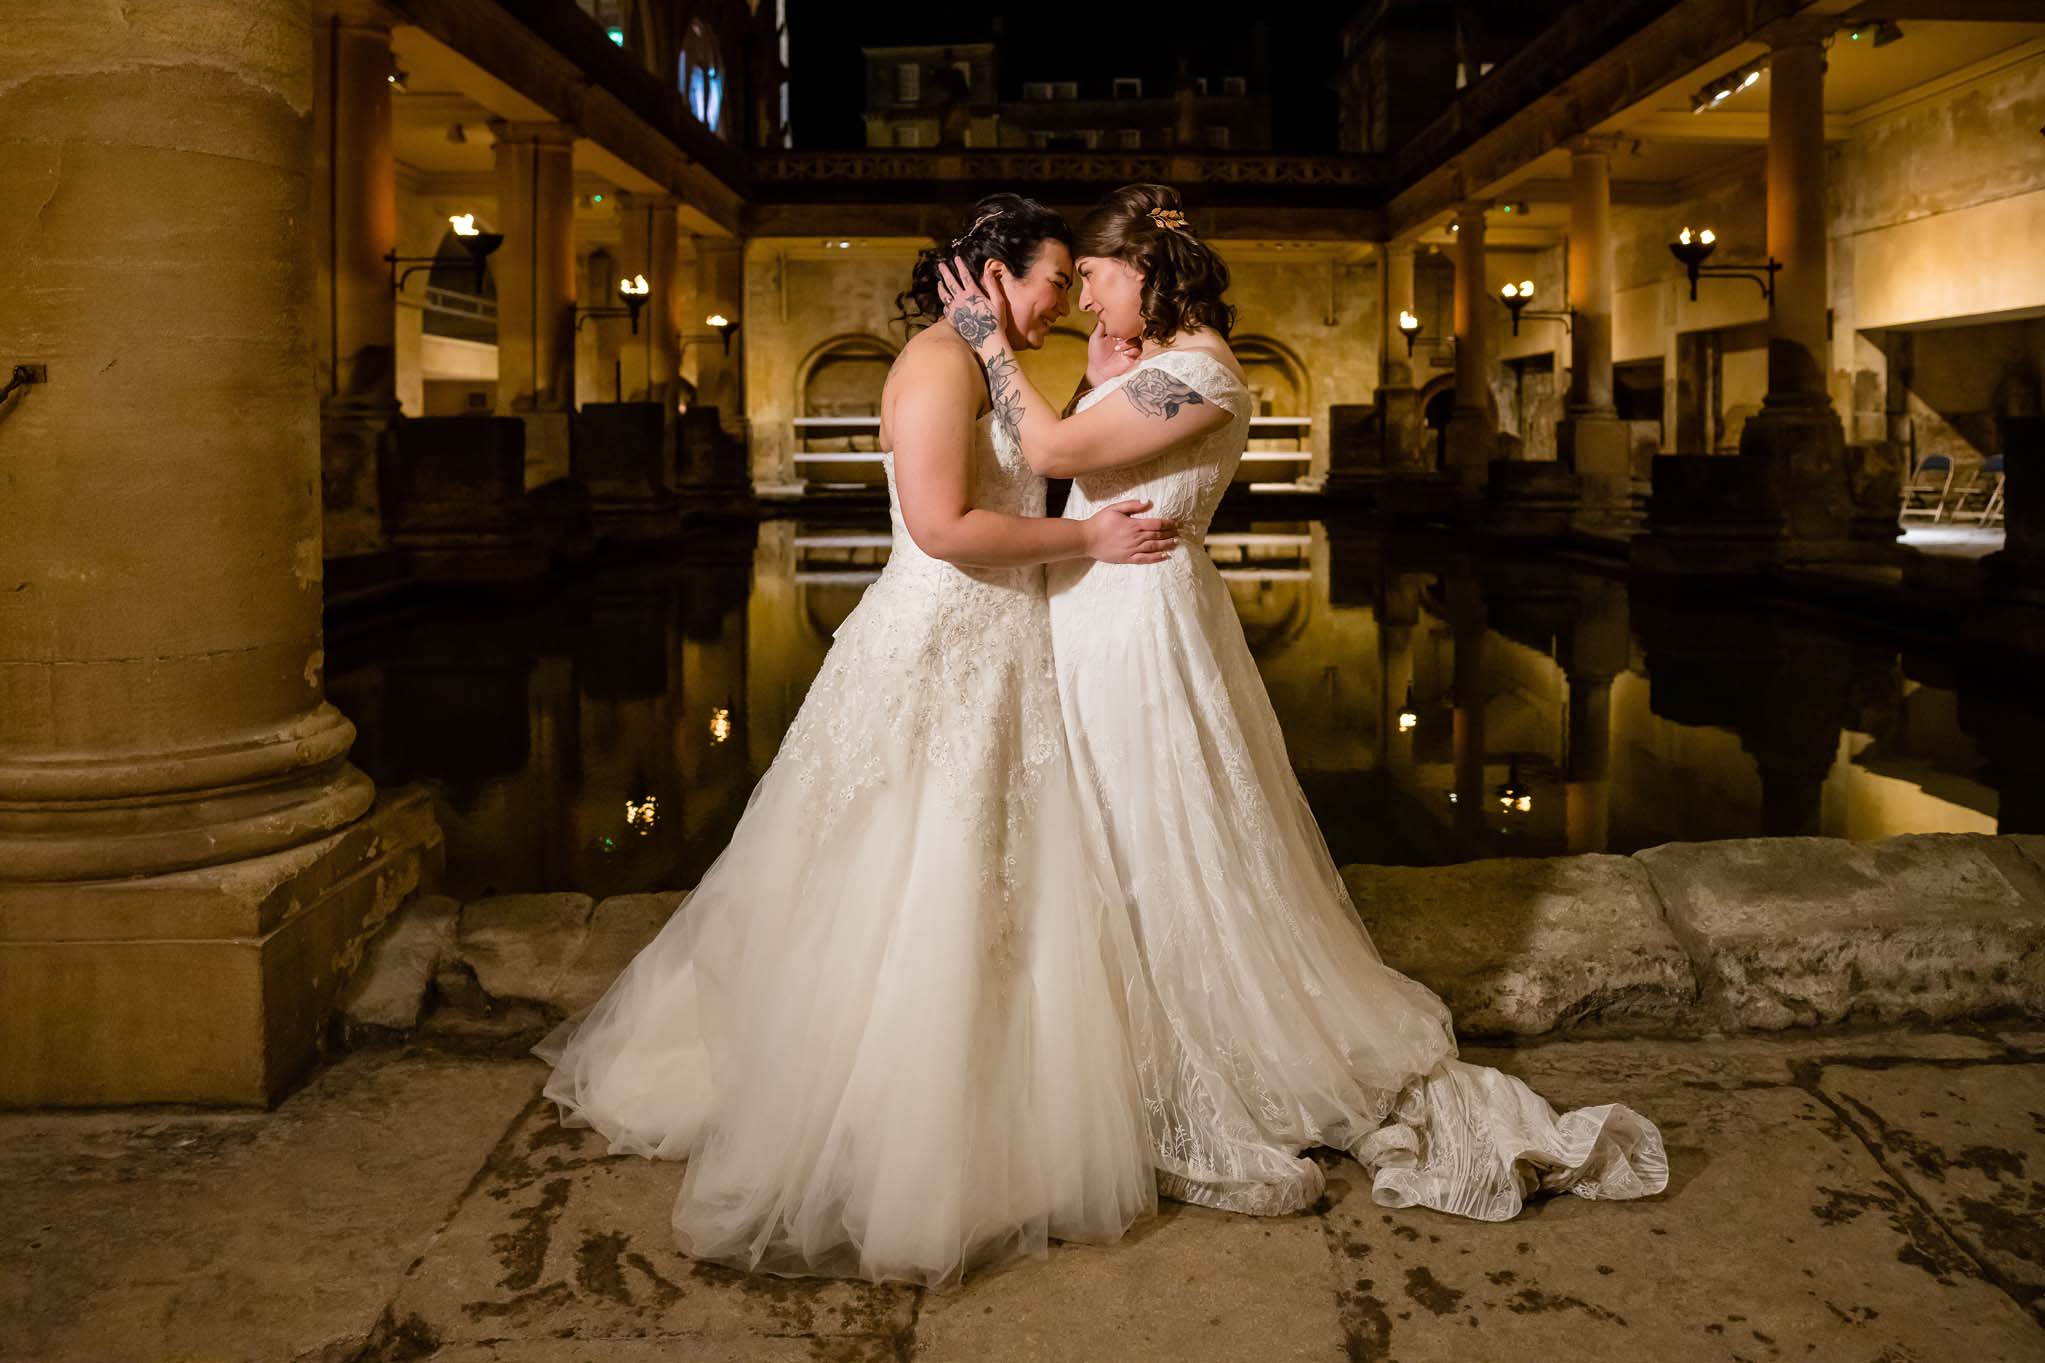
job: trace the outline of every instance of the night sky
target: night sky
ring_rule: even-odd
[[[1195,74],[1251,74],[1243,57],[1252,47],[1248,17],[1224,28],[1205,21],[1208,6],[991,6],[930,3],[922,0],[868,6],[841,0],[788,0],[793,122],[798,147],[839,148],[863,146],[863,46],[993,41],[999,24],[997,67],[1003,99],[1017,98],[1023,80],[1092,80],[1173,68],[1177,52],[1185,51]],[[1336,105],[1331,85],[1339,65],[1339,30],[1360,7],[1358,2],[1309,1],[1268,6],[1274,147],[1278,151],[1319,152],[1337,148]],[[1175,28],[1160,19],[1182,13],[1188,22]],[[1245,5],[1246,15],[1268,7]]]

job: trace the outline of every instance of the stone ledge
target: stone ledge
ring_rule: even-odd
[[[1647,872],[1628,857],[1581,856],[1555,859],[1502,859],[1431,868],[1350,865],[1343,873],[1359,912],[1386,962],[1436,991],[1448,1004],[1461,1035],[1536,1035],[1590,1021],[1635,1026],[1670,1025],[1689,1013],[1699,992],[1691,962],[1663,919]]]
[[[2008,1012],[2045,1013],[2045,873],[2020,850],[2019,839],[1969,835],[1917,835],[1860,843],[1821,838],[1757,839],[1662,846],[1638,854],[1666,905],[1671,925],[1693,955],[1710,1010],[1726,1025],[1762,1030],[1853,1021],[1948,1020]]]

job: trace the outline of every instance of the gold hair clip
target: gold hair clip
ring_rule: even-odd
[[[982,214],[966,231],[953,239],[951,247],[955,248],[968,239],[984,225],[1001,215],[1001,209],[994,209]]]
[[[1178,232],[1189,237],[1193,235],[1184,214],[1180,211],[1162,208],[1152,208],[1147,215],[1159,226]]]

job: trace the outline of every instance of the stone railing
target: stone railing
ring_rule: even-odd
[[[1182,187],[1193,200],[1284,199],[1302,206],[1352,206],[1372,200],[1382,186],[1382,158],[1356,156],[989,149],[870,150],[757,153],[752,162],[753,197],[764,200],[817,198],[898,198],[937,192],[958,198],[977,186],[1027,184],[1091,188],[1138,182],[1163,182]]]

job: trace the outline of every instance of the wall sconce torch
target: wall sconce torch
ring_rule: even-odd
[[[1572,331],[1572,313],[1565,311],[1528,310],[1536,288],[1531,280],[1523,280],[1517,284],[1507,283],[1500,290],[1501,299],[1511,315],[1513,335],[1518,337],[1522,318],[1559,321],[1565,326],[1565,331]]]
[[[729,354],[732,337],[739,328],[739,324],[731,321],[721,313],[712,313],[706,317],[705,322],[721,339],[725,355]]]
[[[1419,720],[1414,704],[1412,687],[1409,683],[1403,705],[1396,718],[1398,730],[1402,734],[1411,732],[1417,727]]]
[[[1421,331],[1421,320],[1411,311],[1402,309],[1399,314],[1396,327],[1404,337],[1409,358],[1412,356],[1416,339]]]
[[[1706,275],[1746,278],[1757,284],[1771,308],[1774,301],[1774,277],[1782,265],[1772,259],[1760,263],[1711,265],[1706,263],[1715,251],[1716,235],[1709,227],[1694,232],[1686,225],[1669,245],[1670,252],[1685,268],[1690,287],[1690,301],[1697,301],[1699,277]]]
[[[470,256],[475,276],[475,292],[480,295],[484,286],[487,260],[503,243],[503,234],[479,231],[476,227],[474,213],[450,215],[449,222],[453,232]],[[430,269],[443,261],[440,257],[400,257],[394,249],[383,257],[390,266],[393,295],[400,294],[406,278],[422,269]],[[399,265],[410,266],[400,274]]]
[[[629,319],[631,335],[638,335],[640,315],[648,300],[650,286],[645,276],[641,274],[619,282],[618,291],[622,306],[581,309],[575,309],[577,331],[584,321],[592,317],[608,317],[625,316]]]

